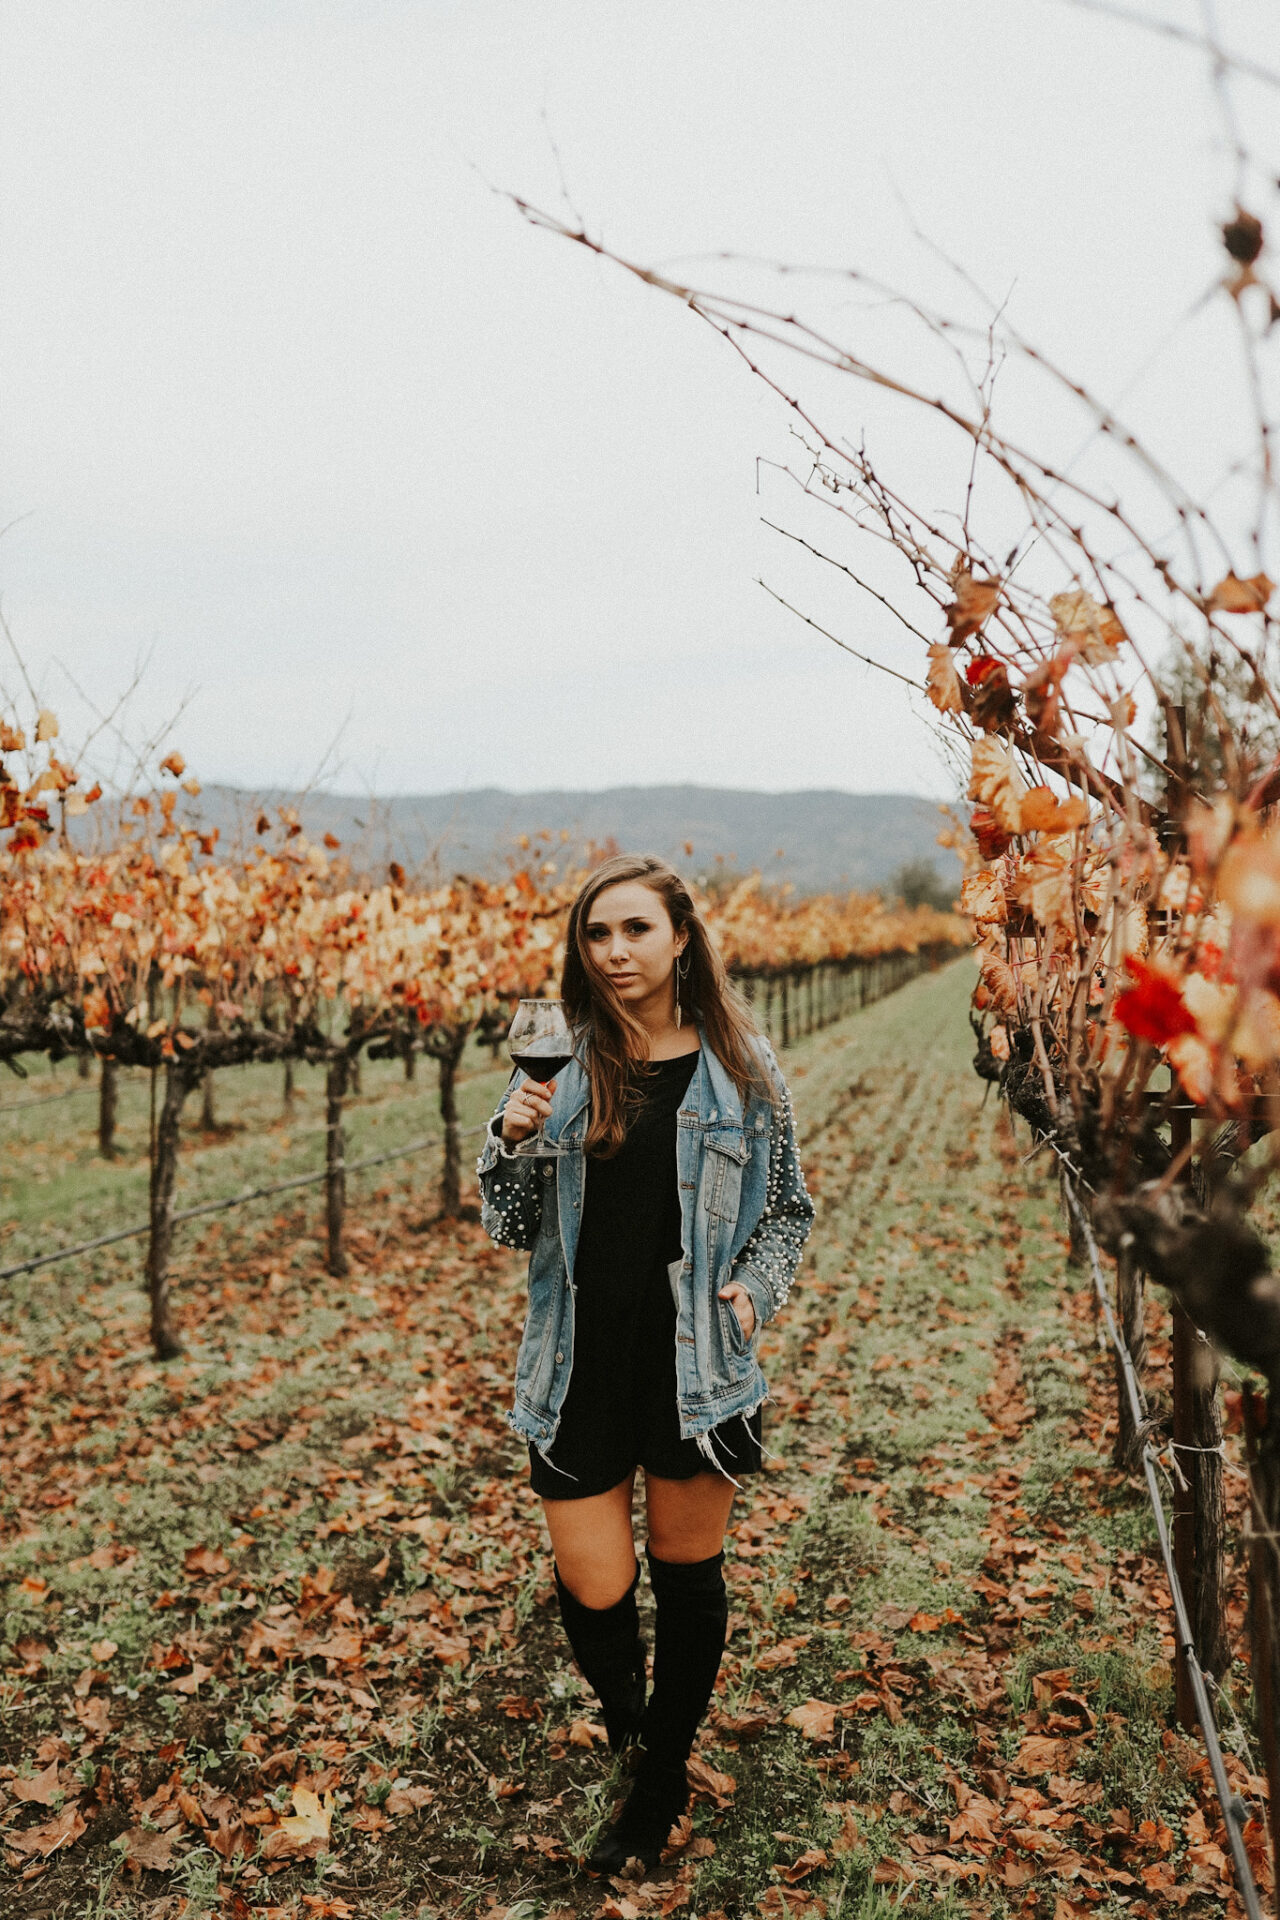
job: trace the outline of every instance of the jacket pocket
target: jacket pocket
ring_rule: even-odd
[[[728,1353],[732,1355],[745,1356],[752,1351],[753,1340],[745,1334],[733,1303],[717,1298],[720,1315],[722,1337]]]
[[[731,1223],[736,1222],[740,1205],[743,1170],[750,1155],[750,1148],[741,1131],[705,1132],[703,1139],[702,1183],[705,1208],[712,1217]]]

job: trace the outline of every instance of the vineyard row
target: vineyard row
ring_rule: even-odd
[[[359,1054],[343,1048],[325,1062],[324,1164],[319,1170],[183,1209],[176,1207],[180,1120],[185,1099],[195,1083],[182,1055],[150,1067],[151,1109],[149,1168],[150,1207],[147,1220],[64,1248],[50,1249],[0,1269],[0,1281],[74,1258],[130,1238],[148,1237],[146,1265],[153,1342],[158,1357],[172,1357],[178,1350],[169,1292],[173,1232],[183,1222],[290,1191],[323,1184],[327,1271],[338,1277],[349,1271],[343,1235],[347,1216],[347,1175],[396,1160],[442,1149],[439,1202],[442,1215],[457,1214],[461,1205],[462,1144],[467,1135],[460,1125],[457,1098],[459,1067],[471,1029],[401,1031],[394,1045],[371,1046],[373,1055],[402,1057],[407,1078],[413,1078],[419,1049],[437,1058],[440,1132],[390,1151],[349,1161],[344,1120],[347,1100],[358,1088]],[[782,1048],[879,999],[954,954],[955,948],[941,943],[861,959],[848,957],[811,966],[734,975],[761,1028]],[[113,1153],[119,1062],[107,1055],[99,1066],[99,1145],[106,1155]],[[508,1009],[476,1022],[475,1037],[492,1048],[496,1065],[504,1038]],[[292,1058],[285,1058],[286,1104],[292,1092]],[[206,1093],[214,1067],[205,1068]]]

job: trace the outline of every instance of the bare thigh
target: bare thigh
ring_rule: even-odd
[[[585,1606],[599,1610],[614,1605],[627,1591],[635,1577],[636,1561],[631,1515],[634,1473],[604,1494],[573,1500],[542,1500],[555,1561],[565,1586]]]
[[[708,1471],[686,1480],[663,1479],[646,1473],[646,1503],[649,1545],[656,1558],[671,1563],[691,1564],[712,1557],[721,1550],[735,1491],[734,1486],[719,1473]]]

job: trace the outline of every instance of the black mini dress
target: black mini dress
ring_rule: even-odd
[[[698,1062],[696,1052],[634,1068],[640,1096],[620,1151],[610,1158],[587,1157],[582,1221],[575,1263],[574,1340],[570,1381],[549,1462],[532,1445],[529,1449],[531,1485],[539,1496],[557,1500],[591,1497],[618,1485],[638,1467],[658,1477],[683,1480],[713,1468],[694,1440],[680,1438],[675,1371],[676,1306],[667,1269],[682,1256],[681,1213],[676,1160],[677,1114]],[[762,1421],[759,1410],[749,1416],[736,1416],[710,1431],[717,1460],[733,1478],[760,1470]]]

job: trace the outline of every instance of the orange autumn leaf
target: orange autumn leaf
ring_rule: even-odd
[[[981,924],[1001,923],[1007,919],[1007,906],[1004,890],[998,875],[989,870],[968,876],[962,884],[960,894],[960,911]]]
[[[46,1857],[63,1847],[73,1844],[85,1830],[86,1822],[76,1802],[72,1801],[53,1819],[41,1825],[5,1834],[5,1844],[20,1856],[33,1854]]]
[[[786,1724],[796,1728],[808,1739],[815,1742],[826,1742],[834,1737],[835,1720],[838,1710],[837,1705],[811,1698],[789,1711],[786,1717]]]
[[[1063,833],[1085,824],[1088,819],[1088,805],[1082,796],[1073,795],[1061,800],[1048,786],[1040,785],[1029,789],[1022,797],[1019,810],[1021,832]]]
[[[184,1556],[184,1568],[189,1573],[203,1573],[211,1575],[224,1574],[230,1570],[230,1563],[225,1553],[202,1544],[187,1550]]]
[[[11,1795],[19,1801],[49,1806],[61,1791],[58,1778],[58,1762],[54,1759],[40,1772],[28,1778],[16,1777],[8,1784]]]
[[[320,1796],[306,1786],[296,1785],[292,1788],[293,1815],[283,1817],[267,1836],[268,1845],[263,1847],[270,1857],[277,1857],[282,1853],[318,1852],[328,1847],[335,1802],[332,1793],[327,1792]]]
[[[951,631],[951,646],[957,646],[981,628],[998,603],[1001,581],[997,578],[974,578],[968,568],[961,566],[953,575],[954,602],[945,611],[946,622]]]
[[[1260,611],[1267,605],[1275,584],[1264,572],[1242,579],[1230,570],[1213,588],[1204,602],[1207,611],[1221,611],[1233,613],[1248,613]]]
[[[1008,746],[995,736],[985,735],[973,740],[971,752],[971,774],[967,796],[987,806],[999,825],[1012,834],[1021,831],[1021,803],[1026,791],[1025,783]]]
[[[1112,658],[1128,637],[1113,609],[1103,605],[1084,589],[1073,589],[1051,597],[1048,604],[1059,638],[1071,647],[1075,656],[1092,665],[1103,664]]]
[[[935,643],[928,647],[928,666],[926,676],[926,689],[928,697],[934,706],[942,713],[959,713],[963,711],[963,695],[960,679],[950,647],[944,643]]]

